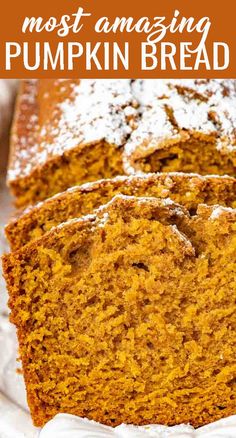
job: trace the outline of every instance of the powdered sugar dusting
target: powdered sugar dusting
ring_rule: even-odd
[[[12,154],[10,158],[10,164],[7,176],[8,181],[13,181],[19,177],[23,177],[31,173],[31,172],[35,166],[35,161],[38,157],[39,145],[38,131],[39,131],[39,116],[36,103],[37,101],[37,88],[38,80],[29,80],[24,82],[18,103],[18,109],[19,113],[14,125],[11,139],[12,147]]]
[[[193,80],[188,79],[184,80],[138,80],[133,86],[136,97],[139,101],[141,112],[141,116],[136,130],[133,131],[125,147],[124,162],[125,171],[130,174],[137,172],[132,162],[151,154],[154,150],[166,148],[175,143],[188,140],[192,137],[203,137],[205,141],[214,141],[217,149],[225,153],[230,153],[236,149],[236,91],[235,80]]]
[[[219,217],[223,214],[228,212],[229,213],[234,213],[235,215],[236,210],[229,207],[218,206],[214,206],[212,209],[212,212],[209,218],[211,220],[215,220],[219,219]]]
[[[57,137],[57,143],[49,143],[44,142],[44,147],[49,153],[58,155],[62,154],[65,150],[82,143],[91,144],[103,140],[118,147],[124,144],[128,136],[131,132],[130,119],[136,115],[135,102],[131,93],[130,84],[130,80],[83,80],[73,88],[74,100],[67,99],[60,104],[59,108],[61,115],[57,126],[51,134],[54,138]]]
[[[39,82],[32,81],[22,98],[19,119],[21,125],[25,125],[25,130],[16,131],[13,137],[14,151],[8,177],[10,181],[26,176],[39,166],[43,166],[50,158],[60,156],[77,147],[82,148],[103,141],[120,148],[125,145],[124,166],[126,173],[138,172],[133,166],[134,161],[151,153],[156,149],[161,149],[182,141],[186,141],[192,137],[204,137],[204,140],[214,142],[217,149],[224,154],[236,153],[236,80],[194,79],[175,80],[147,79],[143,80],[119,79],[83,79],[79,80],[58,80],[51,83],[55,90],[54,101],[49,89],[42,91]]]
[[[105,204],[100,206],[94,213],[98,217],[99,225],[103,226],[108,221],[109,217],[108,211],[117,204],[118,206],[123,204],[124,207],[131,209],[137,206],[141,207],[145,205],[155,209],[156,207],[160,211],[166,211],[170,217],[174,215],[176,218],[177,216],[181,217],[185,216],[188,217],[188,213],[186,209],[182,206],[169,198],[161,199],[155,197],[149,196],[137,196],[118,194]]]
[[[191,242],[187,237],[187,236],[182,233],[177,227],[176,225],[171,225],[171,226],[173,232],[177,237],[184,245],[186,253],[191,256],[195,255],[195,250]]]
[[[126,79],[116,80],[87,80],[67,82],[70,84],[69,90],[62,101],[58,100],[50,110],[48,120],[42,114],[43,124],[35,118],[35,114],[31,115],[28,120],[29,128],[35,123],[39,123],[37,127],[37,136],[30,143],[30,147],[27,147],[28,138],[22,136],[20,140],[21,144],[21,148],[16,148],[14,160],[8,174],[8,179],[13,180],[19,177],[28,175],[34,168],[47,162],[49,158],[63,155],[67,151],[79,146],[83,147],[90,144],[94,144],[103,140],[108,143],[118,147],[123,146],[132,130],[132,122],[137,114],[137,104],[131,91],[130,80]],[[41,97],[46,106],[50,97],[47,90]],[[28,100],[28,104],[34,98],[33,89],[29,91]],[[61,86],[61,94],[65,93],[63,83]],[[44,108],[38,108],[42,113]],[[24,166],[21,165],[23,160]]]
[[[69,205],[73,200],[74,194],[79,197],[84,194],[98,191],[100,194],[102,189],[115,190],[119,188],[121,192],[126,187],[131,187],[131,193],[135,194],[136,190],[140,187],[147,187],[150,185],[163,187],[162,195],[167,196],[171,196],[172,191],[177,184],[186,183],[186,187],[191,187],[190,191],[184,193],[191,198],[193,191],[197,190],[203,194],[203,198],[212,194],[221,186],[222,191],[228,193],[235,190],[236,182],[235,178],[225,175],[221,176],[217,175],[202,175],[195,173],[170,172],[166,173],[148,173],[140,175],[122,176],[118,176],[111,179],[104,179],[98,180],[78,186],[74,186],[47,199],[25,209],[11,219],[9,224],[30,219],[38,224],[37,217],[43,215],[44,210],[53,212],[66,198]]]

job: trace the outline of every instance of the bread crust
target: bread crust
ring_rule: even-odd
[[[146,174],[142,176],[118,177],[111,179],[102,180],[71,188],[66,191],[25,210],[15,218],[12,219],[5,229],[6,234],[12,250],[16,250],[30,241],[40,236],[54,226],[69,219],[92,213],[93,209],[111,200],[114,195],[121,194],[132,196],[154,196],[164,199],[168,197],[184,206],[192,212],[196,211],[198,203],[217,204],[228,207],[232,207],[236,206],[236,179],[232,177],[208,176],[202,176],[195,174],[175,173]]]
[[[11,320],[16,323],[29,405],[35,425],[41,426],[57,413],[64,411],[115,426],[123,422],[140,425],[151,423],[173,424],[190,423],[196,427],[232,414],[235,410],[235,333],[230,328],[234,321],[235,285],[235,232],[236,210],[224,207],[200,205],[195,216],[190,216],[186,209],[171,201],[119,195],[92,215],[69,221],[54,228],[43,236],[3,258],[3,268],[10,296]],[[103,289],[108,278],[112,279],[105,288],[105,299],[109,300],[104,308]],[[103,369],[103,357],[110,357]],[[99,331],[99,327],[104,328],[104,333]],[[97,354],[91,352],[98,347]],[[222,272],[222,264],[227,268]],[[135,350],[131,347],[135,341]],[[103,326],[103,318],[107,312]]]
[[[11,156],[8,173],[8,183],[16,199],[17,207],[23,207],[44,199],[75,185],[103,178],[110,178],[117,175],[138,173],[179,171],[205,174],[236,175],[236,144],[234,128],[236,121],[235,107],[236,97],[235,80],[208,80],[153,80],[148,82],[144,80],[28,80],[23,82],[17,103],[11,145]]]

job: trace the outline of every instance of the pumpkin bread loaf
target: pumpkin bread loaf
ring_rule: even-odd
[[[236,80],[210,80],[204,79],[194,80],[188,79],[186,80],[148,80],[136,81],[134,85],[136,95],[142,107],[142,114],[135,130],[132,133],[125,147],[124,156],[124,169],[126,173],[131,174],[138,172],[169,172],[173,171],[192,172],[203,174],[226,174],[236,176],[236,137],[235,133],[236,119]]]
[[[199,205],[195,215],[190,216],[187,210],[172,201],[146,197],[130,197],[119,195],[90,215],[69,221],[54,228],[43,236],[27,244],[23,248],[3,257],[4,272],[10,296],[11,319],[17,327],[23,369],[30,409],[35,425],[40,426],[59,412],[67,412],[115,426],[123,422],[140,425],[154,423],[171,425],[189,422],[196,427],[235,413],[236,401],[236,312],[235,299],[236,277],[236,210],[227,207]]]
[[[8,183],[16,199],[17,206],[22,207],[44,199],[75,185],[103,178],[110,178],[116,175],[129,174],[140,172],[162,172],[177,171],[236,176],[236,144],[235,135],[236,113],[236,80],[216,80],[212,79],[190,80],[124,80],[84,79],[82,80],[28,80],[23,83],[18,99],[13,130],[8,176]]]
[[[136,104],[130,91],[130,80],[112,80],[106,81],[96,80],[27,80],[23,81],[17,104],[12,134],[11,151],[8,174],[8,182],[11,189],[16,198],[16,203],[18,207],[30,204],[64,190],[71,186],[85,182],[114,176],[123,173],[121,156],[122,148],[130,132]]]
[[[202,203],[210,205],[217,204],[230,207],[236,207],[236,178],[225,176],[202,176],[194,174],[177,173],[159,174],[147,174],[142,176],[118,177],[85,184],[81,186],[77,186],[70,189],[47,200],[27,209],[16,218],[12,219],[5,229],[8,240],[12,250],[16,250],[30,241],[41,236],[55,226],[70,219],[92,213],[94,209],[110,201],[115,195],[120,194],[132,196],[150,196],[164,199],[168,197],[174,201],[183,205],[193,214],[196,212],[198,204]]]

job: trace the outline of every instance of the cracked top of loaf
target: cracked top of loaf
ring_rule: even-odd
[[[13,181],[31,174],[34,170],[45,165],[52,158],[63,155],[67,151],[104,141],[117,147],[125,146],[124,166],[126,173],[131,173],[134,160],[150,155],[154,151],[188,139],[192,137],[215,142],[216,148],[224,154],[236,153],[236,85],[235,80],[202,79],[168,80],[153,79],[151,80],[113,79],[81,80],[27,80],[23,82],[19,97],[13,130],[11,154],[8,175],[9,182]]]
[[[67,151],[80,145],[81,147],[99,142],[103,140],[118,147],[124,144],[131,131],[131,121],[134,114],[136,105],[131,91],[130,80],[27,80],[22,83],[21,91],[18,100],[18,104],[12,138],[12,151],[8,175],[9,181],[29,175],[36,168],[45,164],[50,158],[63,155]]]
[[[133,167],[136,160],[143,159],[156,151],[166,149],[175,144],[189,142],[192,138],[204,143],[213,142],[217,150],[223,154],[236,154],[236,137],[235,133],[236,121],[236,80],[197,79],[173,80],[153,80],[137,80],[134,84],[135,95],[141,106],[141,115],[135,128],[125,146],[124,159],[124,169],[129,174],[135,171]]]

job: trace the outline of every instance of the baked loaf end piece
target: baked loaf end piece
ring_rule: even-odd
[[[12,135],[11,152],[8,174],[8,183],[16,199],[16,203],[18,207],[24,206],[46,198],[73,185],[102,178],[106,178],[123,173],[121,153],[122,147],[130,133],[136,105],[130,92],[130,80],[111,80],[105,81],[83,80],[25,80],[22,84],[18,98]]]
[[[204,203],[210,205],[217,204],[230,207],[236,207],[236,178],[225,176],[201,176],[196,174],[172,173],[161,173],[159,174],[147,174],[142,176],[118,177],[111,179],[102,180],[71,188],[64,192],[46,200],[32,207],[28,208],[16,218],[12,219],[5,229],[6,234],[12,250],[16,250],[30,241],[42,236],[45,232],[65,221],[88,214],[92,213],[94,209],[110,201],[115,195],[120,194],[131,196],[150,196],[164,199],[169,198],[178,203],[186,207],[192,215],[196,210],[199,203]]]
[[[125,80],[93,80],[83,79],[79,80],[47,80],[25,81],[19,96],[12,136],[11,155],[8,176],[8,182],[16,198],[18,206],[24,206],[46,198],[71,186],[103,178],[107,178],[126,173],[170,171],[196,172],[202,174],[236,175],[236,145],[235,137],[236,115],[236,80]]]
[[[186,80],[165,80],[160,87],[160,80],[146,81],[148,80],[136,81],[134,85],[136,94],[142,107],[142,115],[136,129],[132,133],[125,147],[124,156],[124,168],[126,173],[132,174],[138,171],[147,172],[169,172],[173,171],[192,172],[203,174],[225,174],[236,176],[236,137],[235,133],[236,119],[236,80],[188,79]]]
[[[66,412],[112,425],[123,423],[143,424],[160,423],[169,425],[187,423],[198,426],[235,413],[236,334],[234,329],[235,319],[235,230],[236,210],[221,207],[200,206],[195,216],[190,217],[185,209],[170,201],[151,198],[126,197],[119,195],[94,215],[72,220],[55,228],[42,237],[3,259],[4,271],[10,295],[11,318],[17,328],[29,404],[35,425],[41,426],[58,412]]]

